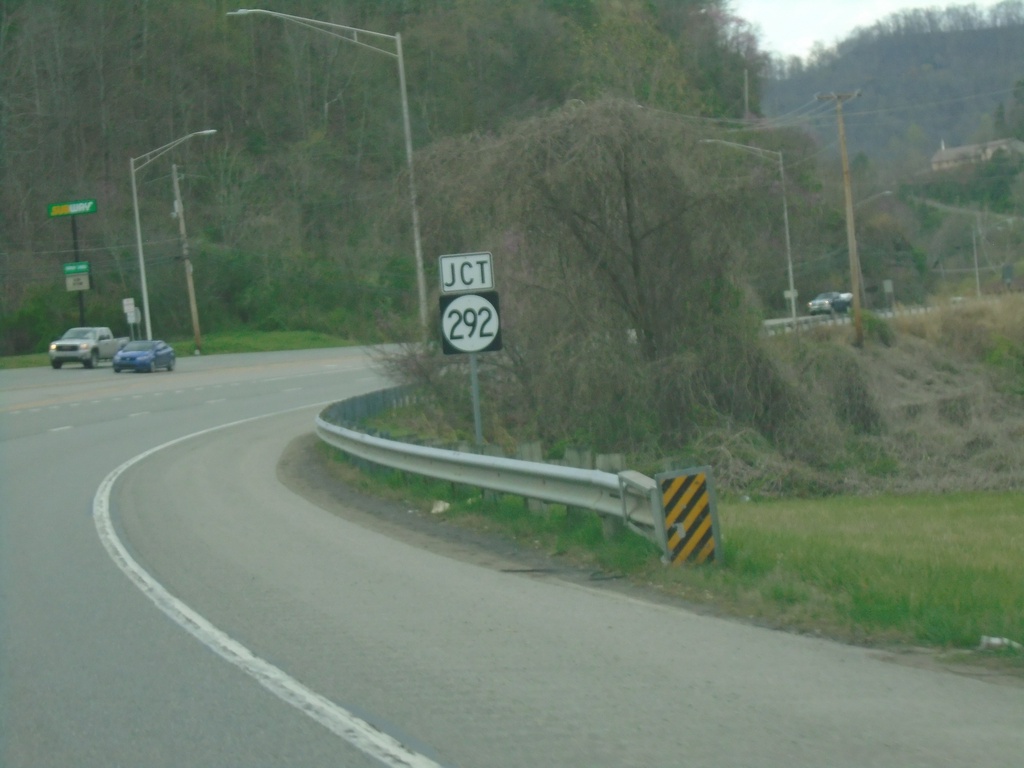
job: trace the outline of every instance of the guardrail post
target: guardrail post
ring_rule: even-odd
[[[595,457],[595,468],[598,470],[617,474],[625,469],[625,460],[623,454],[600,454]],[[624,520],[607,516],[602,516],[602,529],[605,540],[611,540],[619,536],[625,529]]]
[[[521,460],[539,463],[543,463],[543,447],[540,441],[519,444],[515,457]],[[544,513],[546,509],[546,505],[540,500],[527,498],[526,503],[527,509],[532,512],[538,514]]]
[[[504,457],[504,453],[499,445],[485,444],[477,447],[477,451],[480,455],[496,457]],[[493,490],[484,489],[482,494],[484,499],[490,502],[497,500],[499,494]]]
[[[563,460],[564,465],[580,469],[594,469],[594,452],[588,449],[573,447],[566,447]],[[572,507],[568,507],[566,511],[568,519],[573,523],[581,523],[585,518],[588,510]]]

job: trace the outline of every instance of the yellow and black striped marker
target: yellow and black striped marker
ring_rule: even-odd
[[[718,528],[709,468],[705,467],[672,475],[661,475],[657,477],[662,495],[667,555],[672,565],[687,562],[698,564],[716,560]]]

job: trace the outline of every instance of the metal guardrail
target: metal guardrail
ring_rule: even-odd
[[[638,472],[628,470],[617,473],[575,468],[410,444],[366,434],[351,427],[363,418],[408,398],[407,390],[397,388],[335,403],[322,411],[315,421],[317,435],[324,442],[352,456],[378,465],[437,479],[596,512],[600,515],[619,519],[632,530],[665,547],[663,528],[654,524],[661,514],[661,500],[656,481]]]
[[[802,315],[794,319],[788,317],[764,320],[762,324],[765,331],[768,335],[774,335],[778,333],[789,333],[796,329],[803,329],[825,325],[847,325],[851,323],[851,315],[847,313],[832,313],[834,314]],[[882,318],[890,319],[908,315],[925,314],[936,310],[935,306],[920,306],[918,307],[902,307],[898,309],[886,309],[864,310]]]

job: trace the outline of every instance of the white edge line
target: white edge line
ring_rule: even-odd
[[[116,534],[110,515],[110,493],[117,479],[129,469],[154,453],[189,439],[256,420],[333,402],[325,402],[240,420],[186,435],[150,449],[128,460],[107,475],[98,488],[93,501],[94,523],[101,542],[112,560],[139,589],[166,615],[211,650],[247,674],[272,693],[350,743],[355,748],[389,766],[412,768],[441,768],[440,764],[404,745],[393,737],[322,696],[256,655],[212,624],[169,592],[133,558]]]

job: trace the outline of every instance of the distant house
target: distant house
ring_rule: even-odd
[[[1001,151],[1024,156],[1024,142],[1016,139],[1001,139],[980,144],[956,147],[947,149],[943,143],[942,148],[931,157],[931,166],[933,171],[942,171],[969,164],[983,163],[991,160],[996,153]]]

